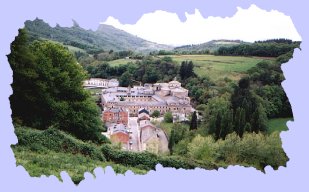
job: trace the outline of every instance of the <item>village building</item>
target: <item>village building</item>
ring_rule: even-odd
[[[168,144],[168,140],[166,135],[162,129],[158,128],[150,122],[150,116],[149,111],[144,108],[139,109],[137,117],[130,117],[130,123],[128,123],[128,114],[127,110],[120,108],[109,108],[103,112],[103,117],[105,124],[107,127],[107,131],[102,133],[104,135],[112,141],[110,142],[117,144],[119,142],[124,150],[144,151],[146,150],[153,153],[169,153]]]
[[[143,151],[147,150],[153,153],[166,153],[169,151],[167,138],[164,132],[159,128],[158,128],[151,123],[150,120],[149,112],[144,108],[139,110],[138,115],[138,123],[140,131],[140,136],[141,150]]]
[[[112,123],[116,123],[120,124],[128,125],[129,115],[128,111],[126,109],[122,108],[106,108],[102,113],[102,118],[103,122],[108,123],[106,124]]]
[[[150,115],[148,111],[144,108],[143,108],[139,110],[138,111],[138,122],[142,120],[146,120],[150,121]]]
[[[108,126],[108,130],[107,132],[110,139],[112,143],[119,143],[123,146],[121,147],[126,150],[129,149],[130,142],[130,138],[129,134],[127,130],[127,126],[123,124],[117,124],[113,123],[115,124],[111,124]]]
[[[119,81],[116,79],[112,79],[108,80],[108,79],[95,78],[91,78],[87,80],[86,79],[83,83],[83,86],[86,88],[105,88],[118,87],[119,85]]]
[[[161,116],[167,112],[171,112],[174,114],[182,114],[186,117],[194,111],[190,103],[190,99],[188,96],[188,90],[182,87],[180,82],[174,80],[168,83],[145,84],[144,86],[124,87],[115,87],[104,89],[102,91],[101,99],[103,108],[124,108],[128,109],[130,116],[138,116],[138,109],[145,108],[151,114],[156,110],[160,112]]]

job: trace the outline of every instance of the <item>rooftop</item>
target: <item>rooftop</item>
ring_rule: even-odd
[[[114,123],[110,125],[109,128],[113,134],[119,132],[127,133],[127,126],[123,124],[119,123],[121,124],[118,124]]]

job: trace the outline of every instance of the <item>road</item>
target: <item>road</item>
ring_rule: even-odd
[[[141,151],[140,139],[138,138],[140,138],[140,134],[139,127],[137,121],[137,117],[129,117],[129,121],[128,126],[132,132],[130,135],[131,135],[132,147],[132,151]]]

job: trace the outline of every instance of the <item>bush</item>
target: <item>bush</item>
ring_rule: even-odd
[[[173,121],[173,117],[171,112],[166,112],[168,113],[165,113],[164,117],[164,121],[167,123],[172,123]]]
[[[116,150],[107,145],[106,145],[101,148],[102,152],[108,161],[111,161],[120,164],[146,170],[155,170],[155,165],[160,164],[164,167],[173,167],[177,169],[180,168],[189,169],[193,169],[197,167],[199,167],[207,169],[216,169],[217,167],[216,165],[211,163],[207,161],[200,162],[183,158],[179,156],[158,156],[154,154],[146,152],[139,153],[124,151]]]
[[[27,147],[34,151],[38,151],[51,150],[57,152],[64,152],[74,154],[81,154],[84,156],[88,156],[94,159],[105,161],[104,157],[97,146],[91,143],[86,143],[75,138],[57,129],[52,128],[46,129],[48,130],[41,131],[26,127],[21,127],[15,126],[15,132],[17,136],[18,140],[18,145]]]
[[[159,117],[160,116],[160,112],[157,110],[156,110],[152,113],[151,117]]]
[[[285,166],[288,159],[281,145],[281,140],[278,132],[275,132],[270,135],[264,135],[261,133],[245,133],[242,139],[234,133],[228,135],[225,140],[221,140],[217,141],[218,145],[218,154],[217,161],[222,161],[228,164],[235,164],[250,165],[262,170],[268,165],[269,165],[275,169],[278,169],[279,166]]]

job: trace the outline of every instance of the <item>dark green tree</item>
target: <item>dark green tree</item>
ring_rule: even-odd
[[[170,135],[168,145],[169,150],[170,148],[170,152],[172,155],[173,151],[173,147],[175,144],[175,134],[173,129],[172,128]]]
[[[27,36],[24,30],[20,30],[19,34],[16,38],[11,47],[11,54],[8,56],[9,62],[13,70],[13,94],[10,99],[13,112],[12,117],[27,126],[43,129],[53,126],[70,133],[83,140],[91,140],[97,142],[101,142],[104,137],[100,133],[103,127],[102,123],[99,116],[99,111],[97,107],[87,91],[82,88],[82,81],[87,77],[86,73],[76,61],[68,49],[59,44],[46,41],[36,41],[29,45],[27,43]]]
[[[35,57],[31,52],[28,45],[26,32],[24,29],[20,29],[19,34],[11,44],[11,52],[8,56],[8,60],[12,69],[13,73],[13,81],[12,85],[13,93],[10,97],[10,100],[12,112],[12,116],[13,120],[27,124],[35,124],[35,122],[38,118],[39,114],[37,110],[33,111],[28,110],[37,107],[36,98],[35,83],[39,77],[38,73],[35,69]]]
[[[195,76],[194,70],[194,66],[192,61],[183,61],[181,64],[179,72],[180,78],[183,80],[187,79],[187,78]]]
[[[196,130],[197,128],[197,115],[195,110],[192,114],[192,116],[190,124],[190,130]]]
[[[165,113],[164,117],[164,121],[168,123],[172,123],[173,121],[173,116],[171,112],[166,112],[168,113]]]
[[[133,77],[131,73],[127,71],[126,72],[122,74],[119,80],[119,81],[120,86],[122,86],[126,87],[132,84],[132,79]]]
[[[153,112],[151,116],[154,117],[159,117],[160,115],[160,111],[156,110],[154,111]]]

